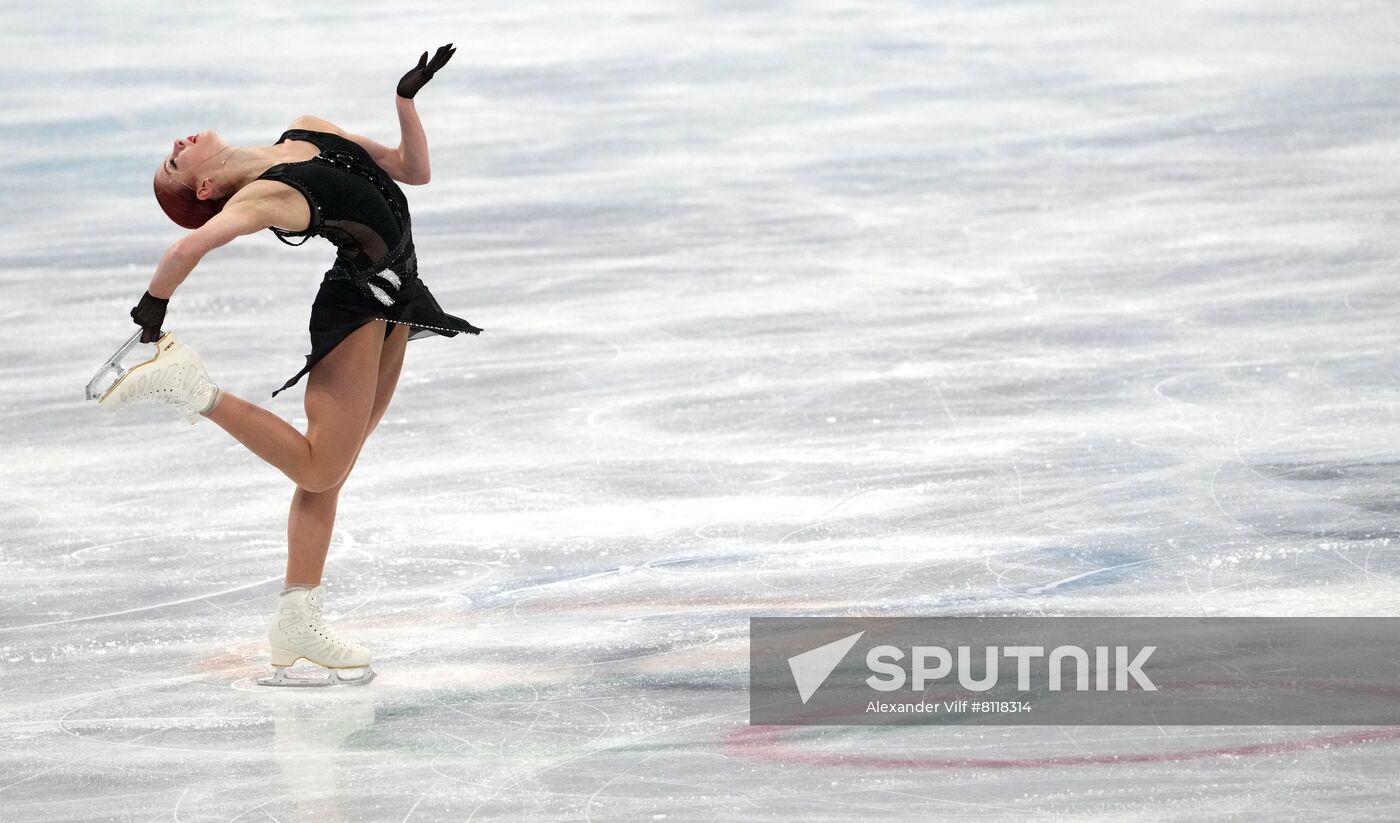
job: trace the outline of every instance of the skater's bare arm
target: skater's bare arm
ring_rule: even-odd
[[[395,100],[401,129],[401,144],[399,149],[402,161],[402,168],[406,181],[417,186],[428,183],[431,177],[428,146],[424,129],[416,109],[414,100],[396,96]]]
[[[275,218],[265,201],[259,200],[235,204],[231,203],[202,226],[183,237],[168,248],[158,265],[147,291],[154,297],[168,299],[208,252],[228,243],[239,236],[254,233],[275,224]]]
[[[431,175],[426,136],[413,99],[426,83],[449,62],[456,49],[450,43],[437,49],[429,61],[427,50],[423,52],[417,64],[400,79],[396,87],[396,107],[401,130],[401,140],[398,148],[390,148],[361,135],[344,132],[328,122],[311,115],[305,115],[294,121],[293,126],[333,132],[360,145],[382,169],[396,181],[416,185],[423,185],[430,181]]]

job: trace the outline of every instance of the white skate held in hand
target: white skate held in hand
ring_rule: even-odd
[[[198,353],[167,332],[154,344],[155,352],[151,358],[128,369],[122,369],[119,362],[139,341],[139,331],[111,357],[88,384],[86,392],[87,399],[96,399],[103,409],[113,412],[141,403],[165,403],[176,407],[191,425],[196,424],[205,412],[211,410],[219,398],[220,391],[209,376]],[[118,378],[99,395],[94,388],[108,372],[115,372]]]

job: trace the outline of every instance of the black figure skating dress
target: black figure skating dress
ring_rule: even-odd
[[[272,395],[291,387],[337,344],[365,323],[377,319],[387,320],[386,337],[395,324],[410,325],[409,341],[436,334],[450,338],[462,332],[478,334],[483,330],[461,318],[445,313],[418,275],[407,200],[399,187],[359,144],[334,134],[294,128],[280,135],[277,145],[289,139],[314,143],[321,152],[309,160],[274,165],[258,177],[290,185],[305,195],[312,215],[307,230],[296,232],[271,227],[280,240],[294,246],[285,238],[323,236],[338,248],[333,268],[326,272],[312,307],[309,326],[312,350],[304,367]]]

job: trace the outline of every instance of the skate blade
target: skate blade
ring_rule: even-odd
[[[85,387],[85,400],[97,400],[101,405],[122,382],[130,371],[138,366],[154,361],[157,356],[153,356],[137,364],[127,367],[121,366],[121,360],[139,344],[142,331],[138,330],[114,353],[106,361]],[[159,353],[160,345],[170,333],[167,332],[153,344]],[[112,382],[103,387],[103,381],[110,378]]]
[[[364,668],[363,674],[353,677],[343,676],[342,670],[332,669],[323,677],[294,677],[289,672],[289,667],[277,667],[271,677],[258,679],[256,684],[264,686],[287,687],[323,687],[340,685],[349,686],[361,686],[372,682],[377,674],[370,668]]]

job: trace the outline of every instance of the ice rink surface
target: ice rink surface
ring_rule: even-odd
[[[0,818],[6,821],[967,820],[1392,820],[1400,803],[1396,731],[1351,728],[775,728],[747,726],[747,618],[774,614],[1397,615],[1400,511],[1400,271],[1400,11],[1386,2],[809,3],[241,4],[10,4],[1,9],[0,256]],[[290,482],[208,421],[192,428],[159,406],[108,416],[82,399],[82,384],[133,328],[127,315],[178,230],[153,203],[150,178],[174,138],[212,127],[234,145],[268,144],[304,112],[394,144],[393,86],[421,51],[452,40],[460,53],[417,98],[432,149],[433,183],[409,189],[421,274],[446,309],[486,329],[482,336],[413,341],[397,395],[344,490],[326,577],[332,623],[375,649],[379,680],[363,689],[286,693],[252,685],[268,670],[265,630],[282,576]],[[305,361],[309,305],[334,250],[321,240],[290,250],[265,231],[210,254],[173,298],[166,327],[197,349],[219,384],[304,427],[300,388],[268,398]]]

